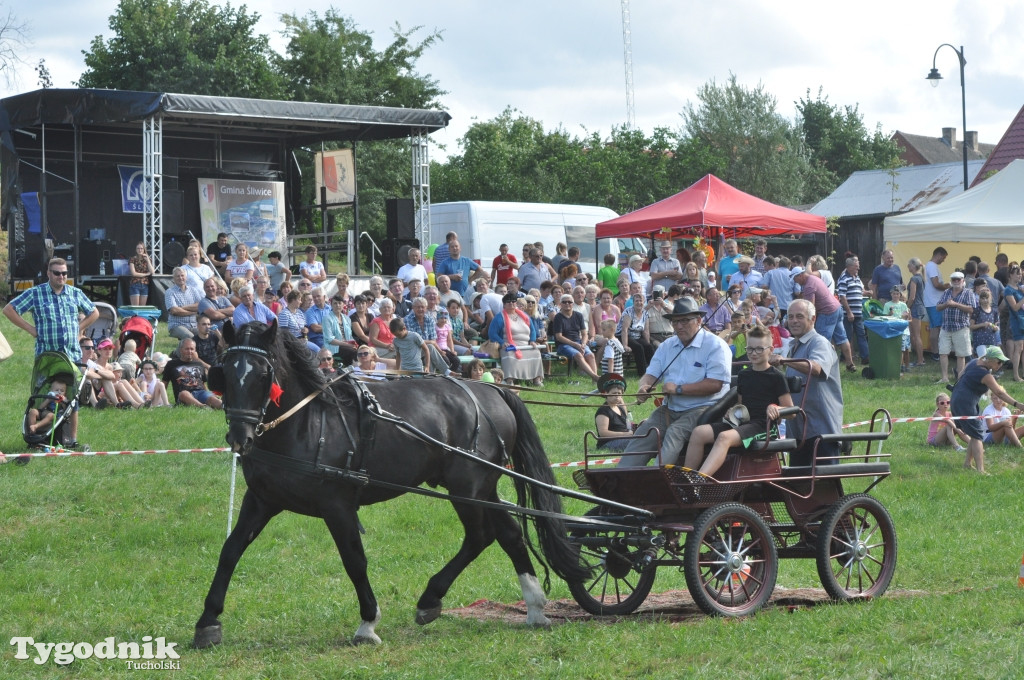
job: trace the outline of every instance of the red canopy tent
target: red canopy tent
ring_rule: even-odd
[[[826,218],[776,205],[741,191],[709,173],[686,190],[646,207],[596,225],[596,238],[641,237],[674,239],[698,235],[708,236],[722,234],[731,237],[812,233],[826,232]]]

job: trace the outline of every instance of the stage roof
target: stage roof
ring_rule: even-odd
[[[11,130],[38,127],[43,124],[109,126],[134,125],[154,115],[162,114],[164,130],[181,127],[230,129],[247,136],[285,138],[290,144],[302,144],[314,141],[355,141],[401,138],[446,127],[451,118],[447,111],[252,99],[244,98],[96,89],[41,89],[0,100],[0,131],[8,148]]]

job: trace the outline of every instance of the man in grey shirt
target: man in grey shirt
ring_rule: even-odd
[[[789,329],[794,341],[790,346],[789,359],[807,359],[810,364],[803,362],[787,363],[786,377],[799,375],[805,377],[806,398],[800,394],[792,394],[794,404],[802,404],[806,417],[806,429],[804,429],[804,416],[799,416],[787,424],[787,431],[795,439],[803,439],[803,444],[790,455],[790,466],[811,466],[817,443],[816,457],[819,465],[838,464],[839,446],[837,442],[819,442],[820,435],[840,433],[842,428],[843,402],[839,358],[829,340],[813,330],[816,313],[813,303],[799,298],[791,303],[787,316]],[[772,366],[778,367],[782,357],[774,353],[769,361]]]
[[[671,242],[664,241],[659,244],[660,256],[651,262],[649,270],[650,277],[647,283],[646,296],[650,298],[654,285],[661,285],[666,289],[674,283],[678,283],[682,280],[684,275],[679,261],[671,256],[672,246]]]

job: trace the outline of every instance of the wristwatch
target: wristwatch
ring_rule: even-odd
[[[677,384],[675,388],[675,394],[678,395],[682,395],[683,393],[683,385],[681,384]]]

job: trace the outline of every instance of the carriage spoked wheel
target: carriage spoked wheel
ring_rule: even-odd
[[[760,516],[749,507],[736,503],[724,503],[707,509],[697,518],[693,530],[686,538],[683,569],[689,591],[696,604],[705,614],[731,617],[744,616],[755,612],[768,601],[774,589],[778,572],[778,556],[772,533]]]
[[[586,611],[595,615],[625,615],[633,612],[643,603],[652,588],[656,574],[656,567],[652,564],[645,564],[645,554],[642,548],[625,545],[625,540],[630,534],[626,532],[598,528],[577,530],[570,533],[572,538],[597,538],[604,539],[605,544],[599,546],[580,544],[580,561],[591,568],[592,576],[584,582],[569,583],[569,589],[577,603]],[[584,516],[595,517],[606,513],[602,508],[593,508]]]
[[[829,509],[822,522],[816,546],[816,559],[819,576],[826,591],[835,600],[845,600],[877,597],[884,593],[892,579],[896,565],[897,547],[894,525],[888,512],[878,500],[867,494],[851,494],[841,498]]]

